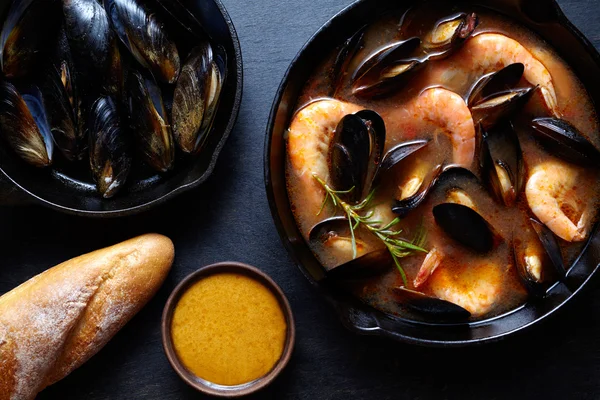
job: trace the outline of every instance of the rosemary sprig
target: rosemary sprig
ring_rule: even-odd
[[[339,196],[352,192],[354,188],[344,191],[337,191],[332,188],[324,181],[316,175],[313,175],[316,181],[324,188],[326,195],[322,205],[317,215],[321,213],[330,199],[334,207],[339,208],[345,213],[349,222],[349,228],[351,235],[353,254],[353,258],[357,258],[357,251],[355,231],[361,224],[383,242],[387,248],[397,268],[400,273],[405,286],[408,284],[406,275],[400,263],[399,259],[409,256],[414,252],[429,252],[422,247],[426,238],[426,234],[421,224],[412,242],[408,242],[399,237],[403,230],[394,227],[400,222],[399,216],[382,227],[382,221],[376,220],[372,220],[374,214],[374,210],[368,210],[365,215],[360,215],[359,212],[366,210],[374,197],[375,191],[371,191],[363,201],[356,205],[351,205],[343,201]]]

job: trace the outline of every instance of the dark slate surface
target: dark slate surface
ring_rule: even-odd
[[[345,331],[328,305],[316,294],[291,261],[281,244],[271,219],[263,186],[263,150],[264,130],[273,97],[285,70],[296,52],[320,25],[348,4],[348,0],[224,0],[240,36],[245,65],[244,99],[238,123],[217,165],[214,176],[200,189],[182,196],[155,210],[139,216],[116,220],[88,220],[64,215],[38,207],[0,208],[0,294],[7,291],[58,262],[144,232],[155,231],[170,236],[175,243],[177,254],[173,270],[160,292],[99,354],[70,376],[42,393],[40,399],[184,399],[201,397],[180,380],[170,367],[161,347],[159,325],[162,308],[169,293],[182,278],[202,265],[219,261],[234,260],[256,265],[271,275],[287,294],[295,313],[297,325],[297,345],[289,366],[273,385],[256,397],[300,399],[365,399],[430,398],[487,399],[522,398],[591,399],[600,398],[600,290],[593,289],[557,318],[522,336],[497,344],[467,349],[447,350],[418,348],[372,337],[358,337]],[[600,47],[600,7],[596,0],[560,0],[560,4],[571,19],[596,45]]]

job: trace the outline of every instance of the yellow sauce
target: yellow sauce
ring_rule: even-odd
[[[203,278],[186,290],[175,307],[171,328],[171,334],[175,350],[181,362],[194,375],[211,382],[223,385],[237,385],[253,381],[267,374],[281,357],[285,345],[287,326],[284,314],[276,298],[269,289],[259,282],[242,274],[220,273]]]

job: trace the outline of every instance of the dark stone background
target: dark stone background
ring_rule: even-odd
[[[264,131],[274,94],[289,63],[308,38],[328,19],[347,5],[349,0],[224,0],[240,36],[245,66],[244,98],[238,122],[217,164],[215,173],[204,186],[148,213],[133,217],[114,220],[97,220],[76,218],[38,207],[0,208],[0,293],[5,292],[49,267],[74,256],[150,231],[162,233],[172,238],[176,247],[176,258],[172,272],[157,296],[96,356],[67,378],[43,392],[40,399],[185,399],[201,397],[181,381],[169,365],[163,352],[159,330],[162,308],[170,292],[182,278],[202,265],[225,260],[234,260],[253,264],[270,274],[286,292],[295,313],[297,329],[297,345],[290,364],[273,385],[256,397],[304,399],[351,399],[442,398],[475,399],[525,398],[592,399],[600,397],[600,290],[591,290],[560,316],[522,336],[484,347],[448,350],[413,347],[374,337],[358,337],[346,331],[325,301],[317,295],[292,262],[281,244],[270,215],[263,183],[263,153]],[[600,47],[600,3],[594,0],[559,0],[564,12],[596,45]]]

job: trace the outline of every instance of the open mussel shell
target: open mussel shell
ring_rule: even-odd
[[[151,75],[144,74],[132,70],[127,80],[128,92],[128,110],[131,117],[129,121],[131,130],[135,138],[138,150],[145,162],[158,172],[166,172],[172,168],[175,154],[175,146],[170,124],[163,101],[161,91]]]
[[[546,252],[555,270],[559,280],[563,280],[566,275],[566,271],[559,242],[553,232],[543,224],[534,219],[530,219],[531,224],[534,229]]]
[[[498,71],[490,73],[482,77],[472,88],[468,96],[467,104],[470,106],[475,106],[487,98],[491,98],[499,93],[503,93],[515,88],[518,84],[523,76],[524,70],[524,65],[521,63],[514,63],[505,67]]]
[[[0,86],[0,133],[12,149],[26,162],[37,167],[44,167],[52,164],[54,144],[47,113],[45,109],[41,92],[37,86],[23,87],[18,87],[7,81],[1,81]]]
[[[536,118],[531,121],[532,132],[537,141],[552,154],[565,160],[574,163],[587,166],[598,166],[600,158],[600,151],[576,128],[567,121],[560,119],[549,117],[547,118]]]
[[[90,93],[100,93],[112,95],[120,95],[122,88],[122,70],[120,54],[116,36],[110,26],[107,14],[101,4],[96,0],[62,0],[65,28],[74,62],[77,69],[80,73],[80,89]]]
[[[331,97],[336,97],[335,95],[341,86],[344,77],[347,73],[348,67],[357,52],[363,45],[364,32],[366,27],[363,27],[344,42],[341,46],[331,69],[332,89]]]
[[[434,206],[433,213],[436,223],[452,238],[463,245],[479,253],[485,253],[491,250],[494,245],[494,234],[493,230],[487,221],[479,214],[471,208],[461,204],[449,203],[445,203]]]
[[[180,60],[176,45],[170,40],[158,15],[148,8],[147,3],[137,0],[104,0],[104,7],[110,19],[115,32],[127,48],[140,64],[149,69],[157,79],[167,83],[175,83],[180,72]]]
[[[395,200],[394,204],[391,211],[403,218],[405,216],[411,211],[418,207],[424,201],[431,190],[435,185],[438,179],[444,171],[444,167],[441,164],[434,167],[433,171],[426,177],[425,176],[426,181],[422,182],[420,186],[414,194],[404,199],[399,200]]]
[[[125,183],[131,166],[131,157],[129,153],[129,145],[120,120],[115,100],[110,97],[100,97],[91,105],[88,118],[90,164],[93,176],[96,182],[98,192],[105,198],[109,198],[115,195]]]
[[[458,13],[458,14],[445,18],[437,22],[433,29],[427,36],[423,43],[423,48],[429,55],[429,59],[434,60],[446,57],[461,46],[473,33],[478,24],[478,16],[474,13],[467,14],[465,13]]]
[[[481,162],[483,180],[491,190],[497,200],[507,206],[512,206],[516,201],[524,186],[525,170],[521,147],[516,133],[510,121],[505,122],[487,131],[481,125],[479,130],[481,135],[481,154],[480,158]]]
[[[383,47],[367,58],[357,69],[353,75],[352,80],[352,93],[357,96],[368,97],[382,97],[390,94],[399,89],[406,81],[411,71],[414,71],[423,64],[413,56],[415,52],[419,47],[421,42],[419,38],[414,37],[407,40],[399,41]]]
[[[437,320],[465,320],[471,317],[471,313],[462,307],[448,301],[426,295],[422,293],[402,287],[395,287],[393,291],[399,302],[411,310]]]
[[[309,232],[309,242],[318,242],[322,243],[326,242],[329,238],[342,232],[347,232],[349,229],[349,223],[348,219],[344,216],[334,216],[321,221],[313,226]]]
[[[519,231],[513,234],[513,252],[515,260],[517,272],[527,290],[535,297],[544,297],[548,284],[546,276],[547,272],[547,268],[551,267],[555,272],[554,276],[561,280],[565,277],[565,270],[561,250],[558,242],[555,237],[549,229],[534,219],[529,219],[530,227]]]
[[[13,0],[0,33],[0,63],[3,74],[10,78],[21,77],[31,72],[45,54],[45,50],[55,39],[57,27],[61,25],[56,23],[60,15],[60,6],[56,0]]]
[[[327,278],[333,281],[360,281],[378,276],[390,270],[394,264],[392,257],[387,249],[381,249],[366,254],[326,271]]]
[[[491,127],[500,121],[509,117],[524,106],[531,97],[536,87],[527,87],[525,88],[518,88],[496,93],[485,98],[476,104],[470,107],[474,123],[483,125],[486,129]]]
[[[226,78],[226,59],[225,52],[219,47],[213,49],[207,41],[193,49],[183,66],[177,82],[173,98],[172,115],[173,133],[180,148],[186,153],[196,153],[200,151],[212,127],[217,110],[223,85]]]
[[[357,203],[368,195],[380,164],[386,134],[384,121],[376,112],[369,110],[363,110],[354,114],[350,114],[343,117],[338,124],[331,141],[328,155],[331,183],[334,189],[340,191],[349,191],[343,196],[353,203]]]

